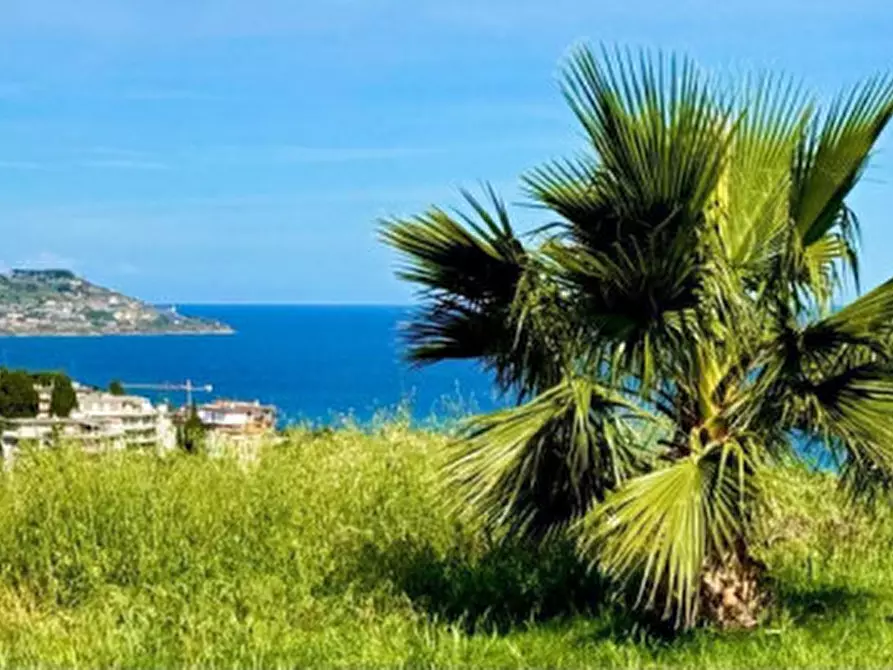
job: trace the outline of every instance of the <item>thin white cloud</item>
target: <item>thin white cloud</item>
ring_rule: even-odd
[[[23,170],[27,171],[34,170],[42,170],[50,168],[49,164],[31,161],[7,160],[0,160],[0,170]]]
[[[163,162],[147,160],[129,159],[122,158],[118,159],[108,158],[110,159],[101,159],[89,160],[81,162],[80,166],[89,168],[119,170],[165,170],[169,169],[169,165]]]
[[[455,154],[470,150],[479,153],[502,151],[521,148],[540,149],[564,149],[568,144],[568,137],[542,136],[532,137],[524,136],[463,145],[459,143],[423,146],[317,147],[295,145],[251,146],[225,146],[201,148],[189,152],[189,159],[220,165],[222,163],[241,164],[273,163],[298,164],[341,163],[388,161]]]
[[[250,3],[243,0],[216,0],[211,3],[186,2],[158,0],[11,0],[4,0],[4,20],[0,32],[22,31],[81,36],[114,40],[149,40],[209,38],[290,34],[299,35],[313,35],[325,30],[338,31],[346,23],[357,25],[363,19],[374,18],[382,6],[392,5],[395,0],[373,3],[362,0],[328,0],[317,8],[309,8],[290,0],[258,0]]]
[[[573,144],[571,135],[548,134],[511,136],[481,142],[407,146],[312,146],[292,144],[200,146],[189,148],[169,148],[150,151],[132,148],[100,145],[77,148],[55,155],[41,155],[40,160],[26,159],[0,159],[0,171],[75,170],[79,169],[158,172],[170,170],[189,171],[250,169],[255,166],[274,166],[367,163],[371,164],[404,161],[418,161],[427,158],[473,153],[483,155],[508,151],[527,150],[562,152]],[[546,111],[535,108],[537,112]]]
[[[114,267],[115,273],[122,275],[131,276],[139,274],[140,272],[139,268],[135,265],[129,262],[120,262]]]
[[[177,164],[212,165],[217,168],[224,164],[230,166],[268,164],[309,164],[389,161],[447,153],[451,149],[444,147],[415,147],[393,146],[367,147],[316,147],[282,144],[284,145],[229,145],[195,148],[181,155]]]
[[[115,158],[144,158],[151,155],[144,151],[133,149],[100,145],[86,148],[82,151],[87,154],[100,156],[104,158],[108,157]]]
[[[400,146],[386,147],[325,147],[283,146],[272,150],[270,154],[271,158],[285,162],[304,163],[349,162],[387,160],[436,154],[444,152],[444,148],[432,147],[404,147]]]
[[[220,96],[198,91],[179,89],[144,89],[125,92],[123,96],[125,100],[140,101],[212,101],[221,100]]]
[[[169,163],[145,152],[100,147],[84,150],[76,153],[77,158],[57,156],[43,160],[0,159],[0,171],[20,171],[63,170],[83,168],[133,170],[163,170],[171,168]]]
[[[52,251],[41,251],[34,255],[26,257],[13,265],[13,267],[31,269],[71,269],[77,265],[76,260]]]
[[[473,99],[457,102],[451,105],[440,107],[438,111],[441,116],[446,117],[456,116],[463,117],[470,117],[478,120],[485,119],[489,122],[494,119],[513,120],[519,119],[545,121],[555,121],[566,123],[574,121],[572,113],[562,101],[556,87],[550,87],[547,91],[553,95],[554,99],[547,100],[489,99]]]

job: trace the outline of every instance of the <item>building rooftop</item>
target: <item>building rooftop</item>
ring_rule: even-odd
[[[224,411],[243,412],[250,411],[275,412],[276,408],[271,405],[263,405],[258,401],[243,401],[223,399],[219,399],[211,402],[205,403],[199,406],[199,409],[204,409],[216,411]]]
[[[103,422],[92,420],[88,418],[79,418],[73,417],[69,418],[57,417],[28,417],[24,418],[12,418],[4,419],[4,422],[13,426],[83,426],[93,428],[100,428],[104,426]]]

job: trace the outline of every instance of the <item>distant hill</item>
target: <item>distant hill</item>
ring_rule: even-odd
[[[68,270],[58,269],[42,270],[16,269],[6,274],[0,274],[0,335],[87,335],[232,333],[232,329],[220,322],[180,315],[173,308],[163,309],[92,283]]]

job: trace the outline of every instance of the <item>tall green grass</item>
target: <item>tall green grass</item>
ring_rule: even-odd
[[[663,639],[636,627],[597,576],[584,570],[566,545],[543,549],[499,545],[474,528],[447,517],[437,501],[438,475],[446,438],[392,422],[366,430],[296,430],[282,446],[264,448],[256,459],[176,455],[163,458],[134,452],[87,456],[72,450],[27,453],[0,480],[0,666],[153,667],[179,665],[238,667],[643,667],[679,664],[716,667],[859,667],[893,665],[893,521],[882,507],[874,518],[847,508],[836,498],[831,477],[784,469],[776,477],[783,501],[764,516],[765,557],[779,586],[769,622],[758,632],[725,635],[702,630],[678,639]]]

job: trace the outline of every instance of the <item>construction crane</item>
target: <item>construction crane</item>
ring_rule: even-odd
[[[194,385],[188,378],[184,384],[174,384],[170,383],[156,384],[122,383],[122,386],[127,389],[140,389],[162,391],[184,391],[186,394],[186,403],[188,407],[192,407],[193,401],[192,393],[197,392],[204,392],[209,393],[213,391],[213,387],[211,384],[201,385]]]

